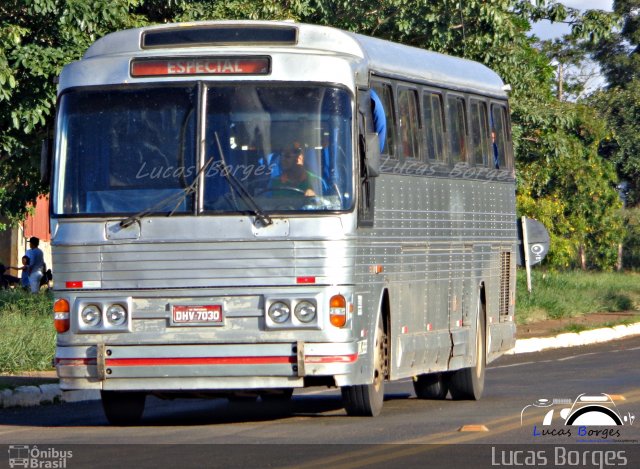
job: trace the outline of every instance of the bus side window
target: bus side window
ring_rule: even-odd
[[[392,158],[395,158],[395,133],[396,123],[393,102],[393,94],[391,86],[384,83],[372,82],[372,87],[379,98],[383,106],[386,119],[386,126],[387,130],[386,135],[386,140],[382,154],[387,155]]]
[[[493,150],[493,166],[497,169],[507,169],[511,163],[511,156],[509,150],[508,140],[509,136],[507,126],[506,106],[493,104],[492,107],[492,126],[491,131]]]
[[[471,142],[472,162],[480,166],[489,166],[489,155],[493,155],[490,144],[489,146],[490,138],[488,119],[487,106],[485,102],[477,100],[471,100]]]
[[[466,161],[466,115],[465,98],[457,96],[449,96],[447,100],[448,116],[449,143],[450,147],[452,163],[454,164]]]
[[[420,154],[419,146],[420,130],[419,114],[418,107],[417,92],[413,89],[401,88],[398,91],[398,107],[399,121],[400,143],[401,153],[403,158],[420,159]]]
[[[436,93],[425,93],[423,97],[423,115],[426,138],[426,146],[427,158],[430,160],[435,160],[439,162],[446,162],[446,155],[444,149],[444,123],[442,99],[441,95]]]

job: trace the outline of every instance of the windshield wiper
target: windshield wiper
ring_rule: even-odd
[[[118,225],[122,228],[127,228],[137,221],[151,213],[158,211],[161,208],[177,200],[177,202],[174,208],[169,212],[167,216],[172,216],[187,197],[196,192],[198,185],[200,175],[211,165],[213,158],[210,158],[195,176],[193,182],[186,187],[180,192],[176,193],[141,211],[121,221]]]
[[[217,132],[214,133],[220,155],[222,166],[222,171],[226,178],[232,190],[235,190],[249,207],[252,212],[260,222],[262,226],[268,226],[274,222],[269,215],[265,213],[253,197],[237,178],[233,173],[233,171],[227,166],[221,144]]]

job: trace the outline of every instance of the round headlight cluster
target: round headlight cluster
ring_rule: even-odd
[[[280,324],[285,322],[289,319],[290,315],[290,307],[284,302],[279,301],[274,303],[269,307],[268,314],[270,319],[275,323]]]
[[[127,317],[125,308],[119,304],[115,304],[110,306],[107,310],[106,314],[106,318],[109,323],[114,326],[119,326],[123,325],[126,321]]]
[[[316,306],[312,303],[308,301],[300,301],[296,306],[294,312],[295,316],[299,321],[304,323],[308,323],[314,320],[316,316]]]
[[[84,307],[82,310],[80,315],[83,322],[86,326],[94,327],[101,323],[101,311],[99,307],[95,305],[91,304]]]

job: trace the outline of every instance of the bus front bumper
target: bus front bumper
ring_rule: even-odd
[[[56,352],[56,367],[62,389],[143,390],[200,390],[249,389],[283,387],[303,387],[305,377],[318,376],[333,376],[337,386],[354,384],[351,378],[359,367],[359,342],[335,343],[298,343],[180,345],[117,345],[103,344],[87,346],[58,346]]]

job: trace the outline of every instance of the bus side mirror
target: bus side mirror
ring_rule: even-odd
[[[365,159],[367,167],[367,175],[370,177],[375,177],[379,176],[380,172],[380,148],[379,137],[377,133],[366,133],[366,157]]]
[[[41,183],[45,185],[49,185],[51,177],[52,149],[52,142],[50,138],[46,138],[42,140],[41,148],[40,169],[40,179]]]

